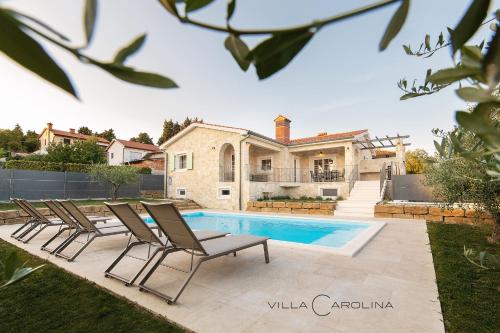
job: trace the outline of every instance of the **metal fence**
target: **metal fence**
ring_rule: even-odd
[[[78,199],[101,198],[110,198],[112,193],[110,184],[92,181],[88,173],[68,172],[36,171],[27,170],[5,169],[0,169],[0,201],[7,201],[11,198],[24,198],[28,200],[59,199]],[[164,187],[164,175],[140,175],[139,181],[134,184],[130,184],[122,185],[118,192],[118,197],[139,197],[141,191],[163,191]]]
[[[404,175],[393,175],[391,180],[392,184],[392,188],[391,195],[393,200],[400,200],[420,202],[431,202],[435,201],[431,188],[423,184],[423,181],[425,176],[421,174],[408,174]]]

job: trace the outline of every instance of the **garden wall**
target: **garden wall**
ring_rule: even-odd
[[[24,211],[14,210],[8,210],[4,211],[0,211],[0,225],[5,224],[13,224],[24,223],[28,220],[28,215]],[[109,216],[113,215],[108,208],[104,205],[87,205],[85,206],[79,206],[79,209],[87,215],[102,216]],[[176,207],[180,210],[191,209],[195,209],[200,208],[197,204],[190,200],[178,200],[174,202]],[[131,203],[132,208],[138,213],[141,214],[147,213],[143,207],[140,203],[136,204]],[[56,217],[48,208],[38,208],[37,210],[49,218]]]
[[[249,201],[247,204],[247,211],[268,212],[272,212],[294,214],[328,215],[333,215],[335,209],[336,203],[332,202],[318,201],[319,202],[305,201]]]
[[[475,210],[459,208],[446,209],[430,204],[429,205],[421,204],[417,205],[413,204],[379,204],[374,207],[374,217],[379,218],[390,218],[413,219],[417,219],[435,222],[456,223],[495,223],[491,215],[487,213],[477,214]]]

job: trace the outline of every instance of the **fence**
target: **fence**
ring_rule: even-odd
[[[407,174],[405,175],[393,175],[391,182],[392,188],[391,195],[393,200],[403,200],[419,202],[431,202],[435,201],[432,192],[432,188],[425,186],[422,181],[423,181],[425,176],[421,174]]]
[[[7,201],[11,198],[24,198],[28,200],[59,199],[78,199],[101,198],[111,198],[111,185],[92,181],[88,173],[39,171],[8,169],[0,169],[0,201]],[[118,192],[118,197],[139,197],[141,191],[163,191],[164,187],[164,179],[163,175],[140,175],[139,181],[134,184],[130,184],[122,185]]]

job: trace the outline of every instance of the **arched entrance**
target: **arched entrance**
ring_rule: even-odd
[[[234,182],[235,176],[235,150],[232,144],[226,143],[221,147],[219,159],[220,173],[220,181],[227,182]]]

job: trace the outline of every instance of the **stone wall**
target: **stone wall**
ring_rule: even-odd
[[[456,208],[446,209],[431,205],[392,204],[379,204],[374,207],[374,217],[379,218],[390,218],[413,219],[421,219],[433,222],[456,223],[494,223],[492,216],[488,213],[477,214],[475,210],[470,209]]]
[[[269,212],[295,214],[327,215],[333,215],[335,209],[336,203],[332,202],[318,201],[320,202],[302,201],[248,201],[246,211]]]
[[[28,215],[24,211],[14,210],[8,210],[4,211],[0,211],[0,225],[7,224],[15,224],[24,223],[28,220]],[[100,216],[109,216],[113,215],[107,207],[103,205],[88,205],[86,206],[79,206],[80,210],[87,215]],[[200,207],[197,204],[189,200],[174,202],[175,206],[180,210],[189,209],[196,209]],[[48,208],[38,208],[37,210],[49,218],[56,217]],[[147,213],[141,204],[135,204],[131,203],[131,205],[137,213],[142,214]]]

